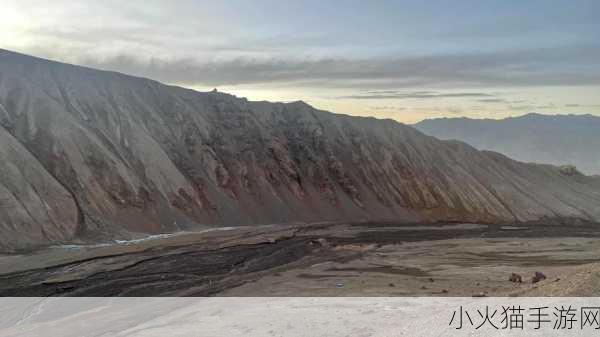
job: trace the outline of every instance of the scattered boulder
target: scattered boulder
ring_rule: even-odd
[[[389,283],[389,287],[395,287],[395,284],[393,283]]]
[[[532,279],[532,283],[536,283],[546,279],[547,278],[546,275],[541,272],[535,272],[535,273]]]
[[[514,273],[512,273],[509,278],[509,281],[516,283],[522,283],[522,276],[518,274]]]
[[[480,292],[473,294],[472,297],[485,297],[488,295],[484,292]]]
[[[432,278],[427,279],[429,280],[429,282],[433,283],[434,281],[434,279]]]
[[[330,248],[330,244],[329,243],[326,239],[322,238],[319,238],[319,239],[311,241],[311,245],[312,244],[318,245],[324,248]]]

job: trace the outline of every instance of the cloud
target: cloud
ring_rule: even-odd
[[[458,107],[450,106],[429,106],[427,107],[417,107],[407,108],[408,111],[426,114],[436,113],[439,114],[447,114],[458,115],[464,113],[464,110]]]
[[[378,95],[393,95],[402,93],[401,91],[397,90],[365,90],[363,91],[367,94]],[[413,91],[412,94],[417,95],[421,95],[434,94],[437,92],[433,91]]]
[[[394,96],[398,93],[388,88],[432,88],[576,85],[600,84],[600,45],[596,36],[599,27],[596,15],[599,4],[591,0],[576,6],[569,4],[545,6],[544,11],[535,10],[540,4],[521,4],[517,11],[514,5],[452,4],[452,11],[430,11],[430,5],[357,2],[350,7],[322,1],[292,5],[279,1],[252,2],[244,1],[218,2],[178,1],[176,5],[158,0],[53,1],[22,0],[3,3],[2,13],[17,12],[18,19],[0,21],[0,46],[59,60],[151,78],[170,83],[202,87],[264,84],[300,87],[370,89],[362,95]],[[465,10],[474,15],[463,15]]]
[[[386,93],[381,95],[382,91],[375,92],[371,91],[370,94],[363,94],[343,96],[338,97],[338,99],[425,99],[448,98],[480,97],[492,97],[492,95],[485,93],[472,92],[458,93],[438,93],[426,91],[410,92],[408,93],[396,91],[384,91],[382,92]]]
[[[475,53],[432,55],[425,55],[421,57],[325,58],[303,56],[271,56],[267,55],[211,58],[200,52],[182,57],[160,56],[148,53],[121,52],[114,56],[98,56],[88,53],[78,53],[76,49],[55,50],[38,47],[34,49],[39,55],[49,54],[60,60],[69,61],[70,55],[82,55],[77,60],[78,64],[150,78],[165,82],[184,85],[213,87],[231,85],[259,84],[263,83],[320,88],[325,87],[364,89],[369,88],[370,92],[365,92],[353,98],[374,98],[385,99],[410,97],[386,88],[403,88],[433,86],[442,88],[471,87],[600,85],[600,47],[570,46],[562,48],[526,50],[491,53]],[[422,99],[443,97],[430,92],[412,92],[413,97]],[[475,92],[471,97],[486,97]]]
[[[522,105],[509,105],[509,108],[515,110],[526,110],[531,111],[536,110],[555,109],[556,105],[554,103],[550,103],[548,104],[536,105],[532,104]]]
[[[12,23],[0,21],[0,28],[6,31],[0,40],[0,46],[59,60],[151,78],[168,83],[202,87],[265,84],[300,87],[370,89],[360,95],[392,98],[399,93],[388,88],[432,88],[579,85],[600,84],[600,45],[595,35],[597,24],[594,8],[577,7],[583,17],[563,14],[559,7],[547,10],[556,11],[568,36],[548,34],[547,12],[522,11],[523,17],[509,19],[510,25],[484,10],[489,20],[478,17],[452,18],[452,25],[438,19],[439,13],[433,15],[435,21],[412,20],[412,11],[389,11],[393,25],[389,25],[381,18],[387,16],[378,6],[341,6],[317,1],[311,6],[296,5],[295,16],[274,14],[289,14],[289,5],[276,2],[257,4],[242,1],[237,3],[181,1],[174,5],[161,1],[130,0],[125,3],[114,0],[78,2],[58,0],[51,3],[38,0],[23,0],[5,5],[21,13],[23,18]],[[337,13],[351,11],[356,18],[365,19],[366,26],[349,24],[324,10],[317,10],[323,6]],[[314,14],[316,18],[327,19],[322,25],[307,25],[307,19]],[[367,27],[383,32],[376,39]],[[538,35],[522,37],[531,30]],[[431,92],[413,92],[427,97]],[[172,25],[172,17],[177,17],[178,25]],[[406,20],[398,20],[398,15],[406,15]]]
[[[374,106],[370,107],[371,110],[380,111],[403,111],[408,109],[405,107],[387,106]]]
[[[458,108],[449,107],[446,109],[449,113],[454,114],[460,114],[464,111],[463,110]]]
[[[488,98],[486,99],[480,99],[476,100],[479,102],[486,103],[506,103],[507,101],[506,99],[500,98]]]
[[[600,105],[590,104],[566,104],[563,106],[570,108],[599,108],[600,106]]]

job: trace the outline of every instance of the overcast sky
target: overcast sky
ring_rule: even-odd
[[[255,100],[303,100],[317,107],[337,112],[388,118],[410,123],[426,118],[459,116],[499,118],[532,112],[547,113],[600,113],[600,1],[526,1],[520,0],[474,1],[244,1],[137,1],[62,1],[0,0],[0,47],[47,58],[142,76],[201,90],[217,89]]]

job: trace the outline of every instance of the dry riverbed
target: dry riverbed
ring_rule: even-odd
[[[184,233],[135,241],[88,246],[70,246],[54,247],[23,255],[8,255],[0,257],[0,295],[7,296],[261,296],[597,296],[600,292],[600,238],[595,224],[580,224],[572,227],[542,224],[494,226],[471,224],[443,224],[415,225],[381,223],[357,224],[332,224],[244,227],[198,233]],[[535,285],[530,280],[537,270],[548,277]],[[522,276],[522,283],[509,282],[511,272]]]

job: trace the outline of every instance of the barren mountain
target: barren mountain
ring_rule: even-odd
[[[544,115],[532,113],[524,116],[499,120],[485,119],[481,120],[464,118],[446,118],[426,120],[415,125],[416,128],[429,135],[443,139],[454,139],[466,142],[478,149],[496,151],[518,160],[528,162],[534,162],[558,165],[573,165],[586,174],[600,174],[600,117],[589,115]]]
[[[479,151],[461,142],[441,141],[395,121],[345,116],[318,110],[302,102],[286,103],[253,102],[218,92],[204,93],[162,84],[151,80],[54,62],[0,50],[0,246],[6,250],[80,239],[93,240],[128,236],[132,233],[155,233],[220,226],[309,221],[351,221],[384,219],[407,222],[446,220],[492,222],[528,221],[543,218],[578,218],[596,221],[600,219],[600,191],[598,179],[562,170],[554,166],[521,163],[494,152]]]

